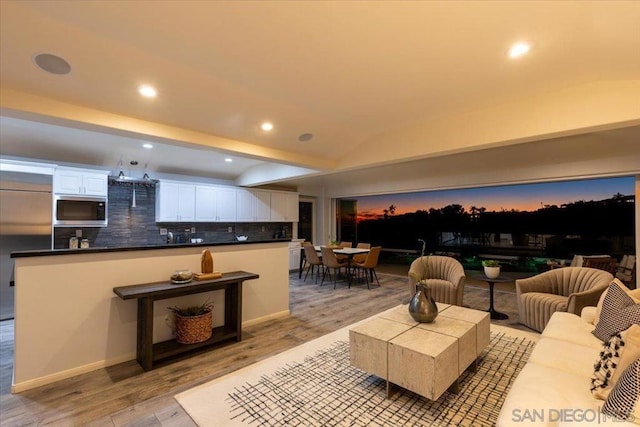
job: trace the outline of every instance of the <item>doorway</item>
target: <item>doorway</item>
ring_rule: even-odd
[[[313,242],[314,216],[313,218],[314,204],[314,200],[299,200],[299,210],[298,233],[297,235],[299,239],[303,239],[306,241]]]

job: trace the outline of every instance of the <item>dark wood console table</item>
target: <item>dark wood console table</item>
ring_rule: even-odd
[[[117,287],[113,288],[113,292],[124,300],[133,299],[138,299],[137,320],[137,361],[145,371],[153,369],[155,365],[182,354],[191,352],[229,340],[241,341],[242,305],[242,285],[245,280],[259,279],[259,275],[242,271],[227,272],[220,278],[211,280],[193,281],[187,284],[174,284],[169,281]],[[153,344],[154,301],[222,289],[225,291],[225,322],[223,326],[213,328],[212,337],[206,341],[194,344],[180,344],[175,339]]]

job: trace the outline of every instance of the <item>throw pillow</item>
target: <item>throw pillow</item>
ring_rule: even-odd
[[[634,324],[640,324],[640,305],[614,282],[612,282],[603,301],[602,308],[599,321],[592,333],[603,342],[608,341],[611,336],[627,329]]]
[[[622,348],[624,349],[625,342],[624,333],[619,333],[612,336],[604,345],[594,366],[595,370],[591,380],[591,391],[595,398],[605,400],[613,386],[612,377],[617,367],[620,357]]]
[[[595,371],[591,380],[591,391],[594,396],[599,399],[606,400],[611,391],[626,368],[638,358],[640,358],[640,325],[633,325],[627,330],[614,335],[604,344],[599,358],[594,365]]]
[[[602,413],[616,418],[640,424],[640,359],[636,359],[624,372],[620,379],[611,392],[602,409]]]
[[[640,303],[640,289],[630,290],[618,279],[613,279],[612,284],[614,283],[623,290],[634,299],[636,303]],[[606,296],[608,292],[608,287],[601,295],[597,304],[594,325],[598,324],[602,308],[603,301]]]

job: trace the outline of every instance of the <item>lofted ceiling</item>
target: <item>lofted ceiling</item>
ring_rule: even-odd
[[[152,171],[227,179],[246,186],[273,183],[319,185],[357,175],[375,180],[382,170],[391,175],[408,170],[416,162],[473,161],[473,153],[511,146],[510,157],[533,159],[550,144],[580,144],[588,135],[621,128],[592,144],[589,156],[604,155],[612,144],[627,147],[629,138],[639,140],[640,2],[616,1],[517,1],[302,1],[135,1],[4,1],[0,2],[0,79],[2,104],[0,154],[115,168],[118,161],[138,160]],[[44,52],[60,55],[72,65],[70,75],[46,74],[33,63],[33,55]],[[520,39],[533,42],[532,52],[514,61],[506,56],[509,46]],[[143,83],[155,85],[159,95],[152,100],[139,97],[137,87]],[[271,133],[259,129],[263,120],[275,124]],[[140,148],[144,141],[154,143],[152,151]],[[308,142],[298,140],[305,132],[314,135]],[[222,163],[223,157],[233,157],[233,164]]]

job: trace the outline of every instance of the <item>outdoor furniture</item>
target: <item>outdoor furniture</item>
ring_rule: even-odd
[[[416,282],[426,276],[426,283],[431,287],[431,294],[437,302],[462,306],[463,302],[463,291],[465,276],[464,268],[461,263],[454,258],[443,256],[430,255],[418,258],[412,262],[409,271],[409,289],[410,297],[413,297],[416,292]]]
[[[323,269],[323,276],[321,282],[321,287],[323,283],[326,275],[328,272],[331,280],[331,269],[335,270],[334,271],[334,290],[336,286],[338,274],[343,267],[347,268],[347,260],[339,260],[334,252],[331,248],[322,245],[321,249]]]
[[[377,265],[381,249],[381,245],[370,249],[369,253],[364,255],[365,257],[364,262],[359,263],[355,261],[355,255],[352,265],[358,271],[362,271],[367,284],[367,288],[370,289],[370,277],[372,282],[374,277],[378,285],[380,285],[375,269]]]
[[[583,263],[583,267],[593,268],[603,270],[608,272],[614,275],[616,272],[618,263],[616,259],[611,257],[604,257],[602,258],[589,258],[585,259]]]
[[[543,330],[554,312],[559,311],[580,315],[583,307],[588,306],[596,306],[600,296],[613,279],[613,275],[605,271],[597,269],[584,267],[567,267],[548,271],[528,278],[516,280],[516,294],[519,318],[520,323],[539,332]]]
[[[320,270],[323,265],[322,258],[318,256],[318,255],[313,245],[304,245],[303,248],[305,256],[305,262],[309,264],[304,280],[306,280],[310,270],[313,278],[313,271],[316,266],[317,268],[315,283],[317,283],[317,279],[320,272]]]
[[[615,277],[622,281],[625,285],[631,289],[636,288],[636,255],[624,255],[616,270]]]

